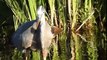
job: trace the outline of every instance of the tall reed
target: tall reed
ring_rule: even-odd
[[[63,30],[53,41],[51,48],[49,49],[50,53],[49,52],[48,60],[96,60],[100,58],[100,59],[105,59],[106,52],[105,54],[102,54],[101,53],[100,50],[105,52],[106,51],[106,47],[105,47],[107,44],[104,42],[107,40],[105,32],[106,32],[106,30],[104,24],[106,20],[106,13],[103,12],[107,11],[105,9],[105,5],[103,1],[106,1],[104,0],[100,1],[100,0],[95,1],[93,0],[38,0],[40,1],[34,0],[5,0],[6,3],[9,8],[10,8],[14,15],[13,14],[14,28],[15,30],[22,24],[25,22],[30,21],[36,19],[36,10],[38,6],[43,5],[46,9],[48,13],[48,21],[51,21],[50,25],[55,25],[63,29]],[[19,55],[21,55],[21,53],[15,49],[13,53],[14,54],[12,58],[14,60],[19,59],[17,60],[21,60],[23,58]],[[32,60],[36,60],[34,59],[40,60],[40,53],[38,52],[33,52],[32,55],[33,55]],[[101,54],[102,55],[105,57],[103,58],[102,58]]]

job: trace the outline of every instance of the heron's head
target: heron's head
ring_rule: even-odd
[[[45,10],[43,6],[40,6],[37,10],[37,15],[39,19],[43,19],[45,15]]]

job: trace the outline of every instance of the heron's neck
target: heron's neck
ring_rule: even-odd
[[[42,22],[40,23],[44,25],[46,21],[45,20],[45,15],[41,15],[43,16],[40,16],[39,20]]]

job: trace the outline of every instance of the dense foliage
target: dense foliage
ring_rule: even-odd
[[[43,5],[46,9],[48,15],[46,17],[50,25],[55,25],[62,28],[63,30],[53,41],[52,45],[49,50],[50,52],[48,58],[48,60],[87,60],[106,60],[107,50],[107,37],[106,32],[107,34],[106,27],[107,20],[106,11],[106,0],[0,0],[0,60],[20,60],[22,59],[21,52],[14,48],[11,42],[11,36],[20,25],[28,21],[35,20],[36,18],[36,9],[41,5]],[[38,50],[37,52],[33,52],[32,55],[33,57],[30,57],[31,55],[29,55],[29,60],[30,59],[35,60],[35,59],[40,60],[40,55]]]

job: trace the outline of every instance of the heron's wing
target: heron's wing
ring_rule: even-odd
[[[34,22],[33,27],[36,31],[37,30],[40,23],[39,19],[38,21]]]
[[[62,30],[63,29],[56,27],[58,26],[52,26],[51,28],[51,32],[56,35],[60,33]]]

